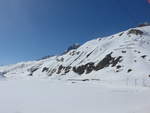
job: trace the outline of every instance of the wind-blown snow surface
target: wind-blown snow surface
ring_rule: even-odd
[[[138,88],[132,87],[112,87],[105,85],[101,85],[96,83],[90,82],[86,82],[74,83],[62,81],[42,80],[3,80],[5,81],[0,81],[0,91],[1,89],[0,98],[0,113],[149,113],[150,109],[150,99],[149,97],[150,93],[150,89],[143,88],[137,87]]]

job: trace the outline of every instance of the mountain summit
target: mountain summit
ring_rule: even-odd
[[[55,79],[63,79],[68,80],[75,79],[90,80],[88,79],[97,80],[116,80],[132,78],[137,79],[135,78],[142,79],[148,79],[150,76],[150,50],[149,52],[150,44],[150,26],[146,25],[147,26],[142,26],[130,29],[104,38],[98,38],[87,42],[81,46],[77,45],[71,46],[64,55],[50,57],[39,61],[24,62],[12,65],[0,67],[0,72],[6,77],[24,78],[29,77],[47,77]]]

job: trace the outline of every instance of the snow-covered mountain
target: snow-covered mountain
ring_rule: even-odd
[[[146,26],[141,26],[136,28],[132,28],[126,31],[121,32],[104,38],[99,38],[89,41],[82,45],[72,49],[68,50],[63,55],[57,56],[49,57],[45,59],[37,61],[23,62],[17,64],[5,66],[0,67],[1,76],[17,78],[29,78],[40,77],[44,78],[46,77],[56,79],[75,80],[73,79],[92,80],[118,80],[127,79],[136,78],[141,80],[150,78],[150,26],[148,25]]]

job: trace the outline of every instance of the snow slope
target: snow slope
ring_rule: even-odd
[[[123,81],[122,85],[123,84],[130,85],[135,85],[150,86],[149,82],[150,74],[150,49],[149,51],[150,45],[150,26],[141,26],[143,27],[132,28],[126,31],[121,32],[114,35],[102,38],[95,39],[87,42],[81,46],[77,48],[68,51],[62,55],[58,56],[54,56],[49,58],[37,61],[25,62],[20,63],[12,65],[0,67],[0,71],[5,77],[10,78],[46,78],[57,79],[85,81],[88,80],[103,81],[112,82],[116,83],[116,81]]]
[[[141,26],[143,27],[132,28],[126,31],[110,36],[104,38],[100,38],[93,40],[87,42],[81,46],[69,48],[65,53],[59,56],[48,57],[44,59],[36,61],[22,62],[17,64],[5,66],[0,67],[0,113],[149,113],[150,109],[150,97],[149,99],[150,91],[150,50],[149,52],[150,44],[150,26]]]

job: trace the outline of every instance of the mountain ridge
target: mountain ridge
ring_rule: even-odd
[[[150,77],[150,70],[149,72],[150,64],[150,55],[149,57],[150,51],[149,52],[150,44],[150,26],[139,26],[141,27],[132,28],[127,30],[107,37],[99,38],[89,41],[82,45],[76,48],[70,50],[61,55],[57,56],[48,57],[48,58],[37,61],[24,62],[12,65],[0,67],[0,72],[7,78],[11,77],[16,78],[24,78],[28,77],[43,78],[62,79],[93,79],[97,80],[100,79],[105,80],[105,79],[109,80],[116,79],[139,78],[146,79]]]

